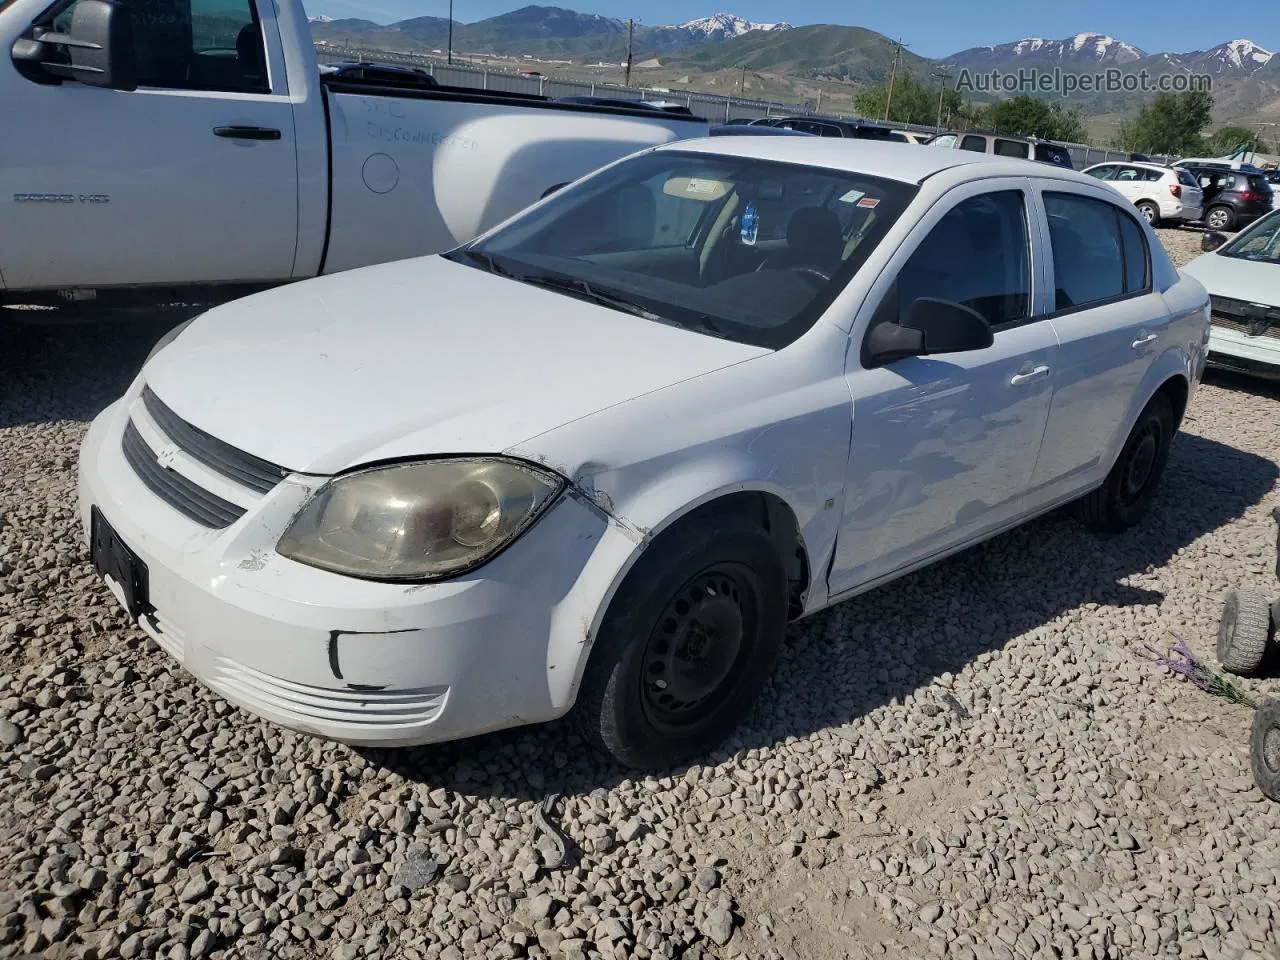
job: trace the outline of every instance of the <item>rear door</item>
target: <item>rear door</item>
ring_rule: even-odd
[[[46,86],[11,72],[0,81],[0,95],[18,118],[0,150],[1,265],[10,288],[32,288],[286,279],[292,275],[298,227],[297,159],[293,116],[280,41],[271,6],[259,7],[260,0],[134,0],[132,5],[139,87],[130,93],[70,82]],[[38,21],[66,30],[75,2],[52,6]],[[22,197],[66,197],[65,201],[23,201]]]
[[[1054,311],[1050,318],[1061,346],[1061,359],[1055,374],[1053,400],[1032,486],[1031,510],[1055,502],[1105,475],[1118,438],[1128,433],[1127,418],[1136,392],[1167,337],[1168,319],[1163,299],[1153,290],[1148,231],[1138,220],[1133,210],[1088,189],[1059,184],[1040,189],[1040,199],[1047,217]]]
[[[1144,197],[1145,172],[1140,168],[1129,166],[1120,166],[1109,183],[1128,200],[1133,204]]]
[[[1204,199],[1203,192],[1196,178],[1187,170],[1179,168],[1174,171],[1181,191],[1181,200],[1185,208],[1202,208]]]

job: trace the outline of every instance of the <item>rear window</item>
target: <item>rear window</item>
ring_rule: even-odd
[[[1029,158],[1029,147],[1028,143],[997,138],[995,142],[995,153],[1001,156],[1021,158]]]
[[[1036,144],[1036,159],[1045,162],[1067,167],[1072,166],[1069,152],[1064,148],[1056,146],[1043,144]]]
[[[1176,171],[1178,180],[1184,185],[1198,188],[1199,184],[1195,177],[1185,169],[1180,168]]]
[[[1247,177],[1248,185],[1248,189],[1260,192],[1267,192],[1270,188],[1265,176],[1259,175],[1250,175]]]

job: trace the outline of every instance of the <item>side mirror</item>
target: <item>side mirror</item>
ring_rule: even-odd
[[[956,302],[935,298],[922,297],[913,301],[902,324],[882,321],[869,332],[867,347],[868,361],[871,366],[880,366],[913,356],[981,350],[991,346],[995,340],[990,325],[977,311]]]
[[[136,90],[136,59],[130,9],[109,0],[80,0],[73,11],[69,34],[64,34],[37,27],[29,38],[20,39],[13,45],[12,56],[17,64],[39,67],[48,75],[75,80],[88,85],[126,91]],[[67,58],[53,59],[55,48],[66,48]]]
[[[1210,231],[1202,234],[1201,245],[1202,252],[1211,252],[1221,247],[1226,243],[1228,238],[1222,233],[1214,231]]]

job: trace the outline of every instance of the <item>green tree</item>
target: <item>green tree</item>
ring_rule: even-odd
[[[890,107],[889,120],[906,123],[932,124],[936,120],[939,104],[939,91],[937,86],[929,86],[907,73],[900,73],[895,80]],[[888,90],[887,85],[864,87],[857,93],[854,100],[855,109],[859,115],[871,119],[884,119]],[[942,110],[944,117],[948,112],[955,113],[961,109],[963,101],[959,93],[952,89],[944,89],[942,93]]]
[[[1228,125],[1219,129],[1205,139],[1204,149],[1206,153],[1216,156],[1225,155],[1232,152],[1242,144],[1246,143],[1253,149],[1265,152],[1266,147],[1257,133],[1245,127],[1237,125]]]
[[[1049,104],[1045,101],[1024,95],[1003,100],[988,106],[975,118],[976,125],[988,128],[995,132],[1019,136],[1033,136],[1045,139],[1079,142],[1086,137],[1080,106],[1067,107],[1060,103]]]
[[[1210,121],[1214,98],[1208,91],[1190,91],[1181,94],[1161,93],[1141,108],[1137,116],[1120,124],[1115,142],[1121,149],[1150,153],[1185,156],[1199,152],[1203,145],[1201,133]]]

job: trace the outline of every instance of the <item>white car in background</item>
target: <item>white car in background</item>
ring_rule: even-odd
[[[1212,365],[1239,370],[1272,379],[1280,379],[1280,209],[1258,220],[1229,241],[1219,232],[1204,235],[1202,246],[1207,252],[1184,266],[1181,272],[1198,280],[1210,293],[1212,310],[1208,360]]]
[[[1148,222],[1157,225],[1164,221],[1190,222],[1199,220],[1203,215],[1203,193],[1196,178],[1187,170],[1140,162],[1109,162],[1090,166],[1081,172],[1107,183],[1133,204]]]
[[[768,680],[788,621],[812,614],[1072,501],[1086,524],[1115,532],[1137,523],[1152,502],[1183,412],[1202,374],[1209,301],[1200,283],[1180,277],[1149,227],[1112,191],[1088,177],[1041,163],[902,144],[821,138],[715,137],[644,151],[575,182],[458,250],[303,282],[219,306],[159,343],[132,386],[89,427],[80,458],[80,512],[94,563],[133,618],[169,654],[225,698],[286,727],[352,743],[391,746],[446,740],[575,714],[590,741],[625,764],[663,768],[706,751],[737,727]]]

